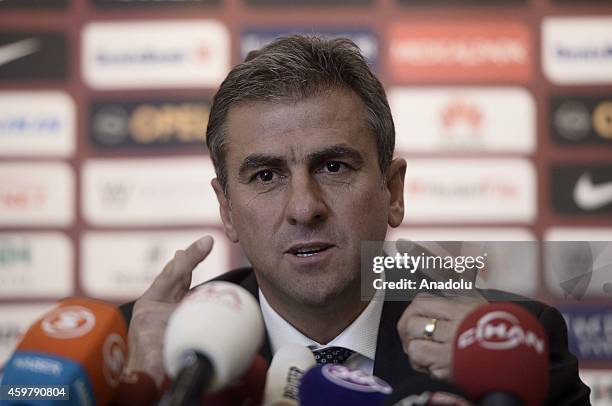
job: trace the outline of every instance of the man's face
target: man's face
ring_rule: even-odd
[[[228,237],[235,242],[239,241],[256,272],[259,285],[268,300],[297,303],[309,306],[324,306],[350,291],[359,293],[360,243],[365,240],[384,240],[388,224],[398,226],[403,216],[403,177],[406,161],[394,160],[388,169],[386,182],[380,170],[375,138],[367,127],[364,104],[352,91],[331,91],[294,103],[274,103],[258,102],[234,106],[227,116],[226,134],[227,138],[226,159],[228,182],[226,196],[215,179],[213,183],[221,208],[221,214]]]

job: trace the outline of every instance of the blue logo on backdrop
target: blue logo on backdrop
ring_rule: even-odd
[[[581,360],[602,361],[612,361],[612,307],[597,307],[591,306],[579,307],[559,306],[559,310],[562,312],[568,328],[570,350]]]
[[[31,117],[23,115],[9,115],[7,116],[0,116],[0,136],[19,136],[25,133],[31,134],[34,133],[41,136],[54,135],[58,133],[62,130],[63,124],[59,118],[55,116],[45,116]]]
[[[591,46],[576,47],[562,46],[557,47],[556,53],[559,59],[567,61],[599,61],[612,60],[612,43],[608,43],[600,46],[595,45]]]
[[[174,51],[160,52],[149,50],[145,51],[128,53],[130,52],[111,53],[109,52],[99,52],[96,56],[96,60],[103,65],[123,65],[146,64],[174,64],[183,62],[187,59],[187,55],[183,52],[178,50]]]
[[[377,70],[379,55],[379,47],[377,38],[374,33],[368,30],[360,29],[323,29],[301,28],[295,28],[291,29],[268,30],[262,29],[248,29],[242,32],[240,42],[240,47],[241,59],[243,60],[250,51],[258,49],[268,44],[278,37],[285,36],[293,34],[320,35],[324,37],[347,37],[357,44],[368,63],[373,70]]]

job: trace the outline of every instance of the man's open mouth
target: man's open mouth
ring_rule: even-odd
[[[329,249],[334,246],[326,243],[322,243],[320,244],[312,244],[296,245],[290,248],[287,252],[298,257],[310,257],[318,254]]]

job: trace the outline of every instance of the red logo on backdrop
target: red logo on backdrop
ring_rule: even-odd
[[[45,190],[42,186],[22,184],[19,185],[10,183],[4,186],[0,185],[0,207],[13,210],[20,209],[25,210],[43,207],[47,200],[47,195]]]
[[[428,178],[426,179],[412,179],[406,180],[406,190],[414,197],[422,196],[428,198],[437,198],[441,197],[450,198],[483,198],[487,197],[500,198],[516,198],[520,192],[515,184],[509,182],[497,181],[493,181],[486,179],[481,180],[469,181],[462,183],[452,183],[434,182]]]
[[[531,34],[527,26],[521,23],[443,22],[436,23],[396,24],[391,27],[390,32],[389,64],[391,72],[395,79],[415,82],[454,81],[471,81],[475,82],[493,80],[524,82],[532,78],[533,66],[533,54]]]
[[[443,126],[450,130],[462,125],[467,126],[473,129],[477,129],[480,128],[482,121],[482,113],[478,106],[461,100],[457,100],[448,104],[441,114],[441,119]]]
[[[465,331],[459,336],[457,345],[458,349],[463,349],[475,344],[479,345],[483,348],[490,350],[510,350],[522,345],[533,348],[538,354],[543,354],[545,347],[544,339],[538,336],[535,332],[523,329],[518,318],[508,312],[502,311],[494,311],[484,314],[478,321],[476,326]]]

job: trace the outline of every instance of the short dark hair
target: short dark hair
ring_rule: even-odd
[[[326,39],[315,36],[292,35],[278,39],[259,50],[250,52],[243,63],[238,64],[231,70],[214,97],[210,112],[206,135],[206,140],[219,182],[224,190],[227,191],[227,171],[225,163],[226,139],[224,132],[228,113],[231,107],[241,103],[299,101],[333,89],[349,89],[355,92],[364,103],[367,114],[367,124],[376,138],[379,166],[383,175],[393,157],[395,138],[394,124],[383,86],[369,68],[357,45],[349,39],[344,38]]]

